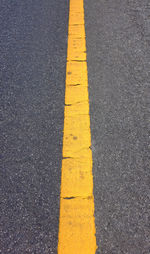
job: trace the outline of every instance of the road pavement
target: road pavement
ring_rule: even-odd
[[[1,87],[0,85],[1,97],[1,148],[0,195],[1,204],[0,229],[0,253],[4,254],[37,253],[35,254],[57,253],[58,224],[59,218],[59,203],[62,149],[62,143],[64,115],[64,102],[65,80],[67,40],[68,20],[68,1],[56,1],[52,0],[40,1],[22,1],[0,0],[0,15],[1,19],[0,28],[0,58],[1,64],[0,71]]]
[[[68,28],[69,0],[22,1],[0,0],[0,95],[1,115],[0,130],[1,136],[0,147],[1,151],[0,164],[0,254],[21,254],[31,253],[40,254],[57,254],[58,239],[61,167],[62,159],[62,143],[64,119],[64,108]],[[150,5],[148,0],[103,0],[95,1],[85,0],[85,20],[90,106],[91,132],[92,143],[95,211],[96,237],[98,247],[97,254],[150,254],[150,249],[150,205],[149,150],[149,100],[150,88],[149,84],[150,76]]]
[[[87,38],[87,52],[89,79],[89,86],[91,117],[91,127],[93,147],[93,162],[95,206],[96,232],[98,248],[97,253],[108,254],[148,254],[150,251],[150,226],[149,222],[150,202],[150,180],[149,175],[150,171],[148,155],[149,135],[149,109],[148,104],[150,96],[150,88],[149,84],[150,76],[150,23],[149,14],[150,6],[148,1],[142,1],[138,0],[132,1],[127,0],[93,1],[85,0],[85,11],[86,17],[85,22]]]

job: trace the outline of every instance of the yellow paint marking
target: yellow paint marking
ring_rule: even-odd
[[[88,89],[88,84],[86,54],[85,25],[84,24],[84,11],[83,0],[70,0],[69,24],[68,37],[67,67],[66,74],[65,110],[64,117],[63,155],[62,166],[61,186],[60,209],[59,235],[58,250],[58,254],[95,254],[96,250],[95,225],[94,218],[94,207],[93,186],[92,163],[91,138],[90,129],[89,104]]]

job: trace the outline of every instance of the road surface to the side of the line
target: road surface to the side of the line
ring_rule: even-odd
[[[0,253],[5,254],[23,254],[27,253],[46,254],[57,254],[58,225],[59,221],[59,204],[63,131],[66,64],[68,19],[68,13],[69,1],[61,0],[28,1],[4,0],[0,0],[0,7],[0,101],[2,113],[1,122],[1,137],[0,146],[1,150],[0,175]]]
[[[150,248],[149,207],[150,187],[149,183],[150,163],[148,158],[149,147],[149,118],[148,103],[150,96],[150,22],[149,18],[150,4],[147,0],[125,0],[93,1],[85,0],[85,21],[87,40],[87,54],[89,81],[90,111],[93,157],[93,163],[95,207],[96,233],[98,249],[96,253],[107,254],[150,254]]]

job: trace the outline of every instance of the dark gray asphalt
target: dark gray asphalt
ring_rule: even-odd
[[[11,0],[0,0],[0,93],[1,115],[0,130],[1,136],[0,147],[1,151],[0,188],[0,254],[26,254],[30,253],[39,254],[57,254],[59,210],[59,204],[62,144],[64,109],[65,79],[68,19],[68,0],[23,1]],[[87,49],[89,84],[93,159],[96,233],[98,249],[96,254],[150,254],[150,180],[149,176],[150,172],[148,152],[150,129],[149,109],[150,81],[150,4],[148,0],[85,0],[85,19],[87,39]]]
[[[1,150],[0,189],[0,253],[5,254],[9,253],[14,254],[37,253],[35,254],[57,253],[57,243],[59,210],[60,177],[61,169],[62,136],[64,112],[65,75],[66,61],[68,18],[68,1],[62,0],[44,0],[46,1],[35,0],[20,1],[14,0],[0,0],[0,90],[1,118],[0,127],[1,137],[0,146]]]
[[[150,2],[146,0],[91,0],[85,0],[87,44],[87,49],[89,82],[92,140],[93,146],[95,211],[98,249],[96,253],[107,254],[150,254],[150,249],[150,161],[148,158],[148,150],[150,130],[150,115],[148,101],[150,102]]]

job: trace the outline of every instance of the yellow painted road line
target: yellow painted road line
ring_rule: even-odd
[[[61,186],[60,207],[59,235],[58,248],[58,254],[95,254],[96,250],[95,225],[94,214],[93,180],[92,169],[92,159],[91,142],[90,125],[89,108],[88,85],[87,71],[86,52],[85,27],[84,22],[84,11],[83,0],[70,0],[69,24],[68,39],[67,65],[66,76],[65,108],[64,119],[63,153],[62,166]]]

